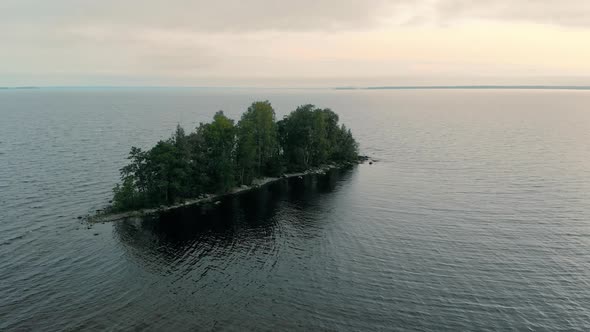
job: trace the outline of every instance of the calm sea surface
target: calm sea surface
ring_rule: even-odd
[[[424,331],[493,330],[590,330],[590,91],[511,90],[427,90],[393,91],[160,89],[44,89],[0,92],[0,330],[263,330],[420,330]],[[253,100],[271,100],[279,118],[305,102],[334,109],[357,136],[363,152],[380,160],[374,165],[367,164],[321,177],[293,180],[236,198],[227,198],[216,208],[180,210],[157,219],[88,225],[75,218],[106,205],[131,145],[147,147],[172,133],[177,123],[192,129],[221,109],[236,120]]]

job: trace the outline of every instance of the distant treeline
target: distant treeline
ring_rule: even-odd
[[[121,183],[115,186],[111,211],[123,211],[170,204],[207,193],[223,193],[238,185],[249,185],[256,177],[276,177],[286,172],[301,171],[324,164],[356,161],[358,157],[358,145],[349,129],[338,124],[339,116],[329,109],[319,109],[312,105],[300,106],[277,123],[274,110],[268,101],[253,102],[237,124],[221,111],[217,112],[210,123],[202,123],[192,132],[187,134],[180,124],[170,139],[160,141],[147,152],[133,146],[128,157],[130,163],[121,169]]]

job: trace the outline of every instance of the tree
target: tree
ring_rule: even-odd
[[[132,178],[128,177],[122,180],[122,184],[117,184],[113,190],[114,194],[113,200],[113,204],[112,208],[116,211],[139,208],[143,206],[142,200],[139,194],[136,189],[135,185]]]
[[[187,182],[190,188],[189,193],[189,197],[195,197],[205,192],[210,181],[208,170],[209,167],[208,162],[208,148],[203,135],[203,131],[197,128],[196,131],[188,135],[187,139],[189,150],[189,174]]]
[[[358,160],[358,144],[354,138],[350,129],[347,129],[343,123],[342,126],[336,131],[335,138],[334,150],[332,152],[331,159],[337,162],[352,162]]]
[[[202,135],[206,149],[208,182],[206,186],[209,190],[216,192],[224,192],[232,188],[235,183],[235,167],[234,159],[235,137],[235,128],[234,121],[226,117],[222,111],[218,111],[215,115],[212,123],[205,124],[201,124],[197,130],[197,135]]]
[[[294,170],[299,170],[307,168],[312,164],[313,136],[313,105],[305,105],[299,107],[288,115],[278,123],[279,129],[280,141],[284,158],[289,169]]]
[[[185,189],[188,165],[181,152],[174,143],[172,139],[165,141],[159,141],[149,152],[149,167],[152,179],[148,198],[155,204],[173,204],[185,191]]]
[[[173,204],[178,198],[187,197],[190,193],[190,183],[188,179],[190,172],[190,152],[187,138],[182,127],[178,126],[175,134],[169,139],[165,141],[160,141],[148,152],[132,146],[129,156],[131,163],[121,169],[122,184],[115,187],[114,192],[113,205],[115,210],[120,210],[124,207],[135,208],[148,205],[152,206],[162,204]]]
[[[115,186],[112,211],[120,211],[175,203],[179,200],[195,197],[205,192],[223,193],[231,189],[236,183],[249,184],[254,179],[261,176],[277,176],[284,170],[297,171],[332,162],[351,162],[357,160],[358,146],[349,128],[338,125],[339,117],[329,109],[319,109],[312,105],[300,106],[280,121],[275,122],[275,113],[269,101],[253,103],[242,116],[237,126],[220,111],[215,114],[211,123],[202,123],[188,136],[179,124],[173,134],[168,140],[161,140],[147,152],[133,146],[128,156],[129,164],[121,169],[121,183]]]
[[[274,175],[276,172],[278,160],[278,134],[274,110],[268,101],[254,102],[243,115],[237,126],[237,148],[236,155],[239,172],[238,176],[240,183],[244,183],[248,184],[255,178],[264,175]]]
[[[343,127],[338,126],[339,116],[329,109],[319,109],[312,105],[304,105],[299,107],[278,123],[281,151],[289,170],[301,170],[333,161],[344,162],[353,161],[357,156],[358,146],[350,131]]]

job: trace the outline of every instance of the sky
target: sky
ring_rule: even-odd
[[[491,84],[590,85],[590,0],[300,0],[296,1],[230,0],[0,0],[0,86],[294,86],[452,85]]]

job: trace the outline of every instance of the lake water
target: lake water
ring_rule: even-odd
[[[0,92],[0,330],[270,330],[420,330],[424,331],[493,330],[590,330],[590,91],[513,90],[383,90],[379,91],[202,89],[44,89]],[[172,133],[177,123],[191,129],[221,109],[236,120],[253,100],[271,100],[279,118],[301,104],[310,103],[334,109],[360,142],[362,152],[380,161],[316,178],[296,179],[236,198],[225,199],[217,208],[180,210],[158,218],[88,226],[75,218],[106,205],[131,145],[147,147]]]

